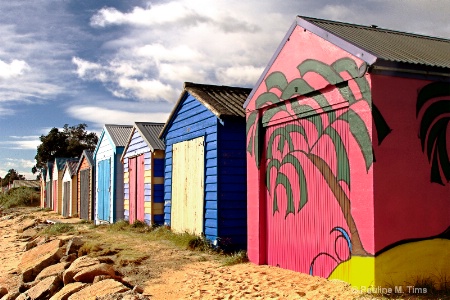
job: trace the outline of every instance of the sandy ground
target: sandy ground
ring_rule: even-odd
[[[202,253],[192,253],[191,251],[179,249],[161,242],[154,242],[141,246],[151,252],[151,259],[146,259],[138,266],[132,266],[128,271],[134,271],[140,283],[144,289],[144,294],[156,300],[161,299],[367,299],[371,297],[363,297],[346,283],[339,281],[332,281],[270,266],[258,266],[251,263],[247,263],[230,266],[222,266],[220,261],[204,257]],[[17,269],[26,242],[20,240],[20,233],[16,232],[24,223],[30,220],[30,209],[16,212],[14,219],[3,219],[0,215],[0,286],[11,287],[17,284],[20,275]],[[50,212],[38,211],[34,210],[32,216],[44,219],[62,219],[62,217]],[[76,219],[66,219],[65,222],[76,222]]]

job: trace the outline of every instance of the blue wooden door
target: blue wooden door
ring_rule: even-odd
[[[99,195],[98,202],[98,219],[100,220],[109,221],[110,213],[110,176],[111,168],[109,159],[99,162],[98,179],[98,197]]]

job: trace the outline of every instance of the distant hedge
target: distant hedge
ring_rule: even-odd
[[[39,205],[40,201],[40,192],[34,188],[26,187],[20,187],[18,188],[14,188],[3,194],[0,194],[0,206],[5,209],[18,206],[34,206]]]

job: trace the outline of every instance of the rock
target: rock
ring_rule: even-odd
[[[17,298],[21,293],[17,288],[13,290],[9,290],[8,293],[3,296],[0,300],[13,300]]]
[[[78,292],[71,295],[68,299],[71,300],[87,300],[91,299],[94,300],[102,296],[118,293],[125,292],[129,289],[119,282],[112,279],[107,279],[91,285],[85,288]]]
[[[65,270],[69,265],[69,263],[65,262],[61,262],[56,264],[55,264],[48,267],[44,269],[37,275],[35,280],[38,281],[50,276],[59,276],[62,280],[62,275]]]
[[[59,291],[50,298],[50,300],[64,300],[68,299],[71,295],[81,290],[87,286],[87,284],[79,282],[74,282],[76,283],[71,283],[65,286]]]
[[[8,292],[8,291],[5,287],[1,286],[0,287],[0,298],[7,294]]]
[[[31,239],[35,238],[38,233],[38,231],[37,230],[33,228],[29,228],[24,231],[23,232],[20,236],[20,239]]]
[[[86,268],[91,267],[91,266],[100,264],[99,260],[95,258],[92,258],[87,256],[84,256],[77,258],[64,273],[63,276],[63,281],[66,286],[69,283],[73,282],[73,278],[77,273]]]
[[[24,250],[25,251],[27,251],[37,246],[36,240],[34,240],[29,242],[25,245]]]
[[[60,260],[60,262],[64,262],[71,263],[77,259],[77,254],[73,253],[73,254],[63,256]]]
[[[99,276],[95,276],[92,282],[92,283],[96,283],[106,279],[114,279],[114,278],[108,275],[97,275]]]
[[[40,300],[47,299],[57,292],[62,286],[62,282],[59,276],[51,276],[46,278],[41,281],[36,285],[28,290],[26,293],[32,300]]]
[[[33,227],[36,224],[34,219],[28,219],[21,225],[19,225],[19,228],[17,230],[18,233],[22,233],[29,228]]]
[[[66,255],[75,254],[77,254],[79,249],[81,248],[84,243],[79,237],[74,237],[68,242],[66,251]]]
[[[26,295],[28,294],[22,293],[18,295],[16,299],[15,297],[15,300],[27,300],[31,299]]]
[[[55,240],[48,243],[40,245],[26,252],[25,252],[19,265],[18,266],[22,273],[22,277],[24,282],[29,282],[34,280],[35,276],[39,274],[43,269],[59,261],[62,256],[62,253],[60,247],[60,240]]]
[[[115,275],[115,271],[113,267],[113,266],[107,264],[101,263],[88,267],[84,268],[77,273],[76,274],[72,279],[78,282],[91,283],[92,283],[95,277],[101,275],[107,275],[112,277]]]
[[[140,286],[137,285],[133,287],[132,291],[136,293],[142,294],[144,292],[144,288]]]

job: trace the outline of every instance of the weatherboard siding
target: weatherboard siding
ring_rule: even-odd
[[[205,146],[204,153],[205,157],[204,180],[205,178],[204,191],[204,233],[209,240],[215,241],[218,235],[217,220],[217,190],[218,186],[217,177],[217,128],[218,120],[215,115],[191,95],[188,95],[184,101],[179,106],[177,112],[172,116],[170,127],[167,131],[165,138],[166,145],[164,175],[164,223],[170,225],[171,221],[172,178],[172,145],[179,142],[190,140],[201,136],[205,137]]]
[[[245,125],[246,127],[245,119],[241,118],[228,118],[223,120],[223,124],[218,125],[219,130],[218,149],[218,166],[214,170],[220,178],[218,193],[219,203],[218,211],[219,227],[219,236],[225,246],[230,243],[244,249],[246,248],[247,238],[247,176],[245,144],[246,138]]]
[[[163,224],[164,219],[163,204],[163,171],[164,161],[163,163],[164,154],[164,150],[155,150],[157,153],[156,158],[154,158],[150,148],[137,129],[135,128],[131,139],[123,159],[124,171],[124,216],[125,220],[130,220],[130,188],[136,188],[136,194],[138,213],[137,219],[141,220],[148,224]],[[138,157],[138,164],[144,164],[138,166],[135,172],[139,172],[135,183],[138,187],[132,187],[129,179],[130,177],[129,158]],[[153,161],[156,161],[156,169],[155,169],[157,180],[152,183],[153,173]]]

